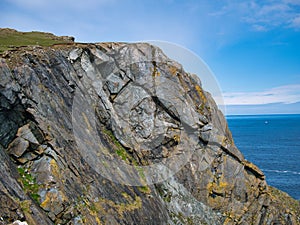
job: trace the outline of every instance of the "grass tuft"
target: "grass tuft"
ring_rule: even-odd
[[[39,32],[35,31],[29,32],[19,32],[15,30],[6,28],[2,29],[0,29],[0,53],[3,53],[5,51],[14,49],[16,47],[35,45],[44,46],[50,46],[54,44],[72,43],[73,42],[71,38],[63,37],[59,37],[54,35],[50,33]]]
[[[34,201],[39,202],[40,198],[40,196],[38,193],[39,189],[39,185],[37,183],[35,178],[25,169],[21,167],[18,167],[17,169],[19,173],[20,177],[20,181],[22,185],[25,192],[30,194],[30,195]]]

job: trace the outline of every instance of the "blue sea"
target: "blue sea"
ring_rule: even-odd
[[[300,115],[256,115],[246,116],[242,115],[240,116],[227,116],[226,118],[230,129],[232,133],[235,144],[244,155],[246,159],[254,163],[265,173],[268,184],[286,192],[295,199],[300,200]]]

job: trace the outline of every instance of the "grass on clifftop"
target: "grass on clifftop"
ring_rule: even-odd
[[[0,54],[7,50],[10,50],[16,47],[34,45],[46,46],[50,46],[54,44],[67,43],[72,43],[72,40],[68,39],[69,38],[59,37],[54,35],[50,33],[46,33],[34,31],[30,32],[19,32],[15,30],[6,28],[2,29],[0,29]]]

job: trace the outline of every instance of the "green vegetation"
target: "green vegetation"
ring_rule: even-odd
[[[36,179],[25,169],[21,167],[18,167],[18,171],[20,176],[20,180],[19,180],[22,184],[23,188],[26,193],[29,193],[33,200],[34,200],[39,203],[40,195],[38,194],[39,186],[36,182]]]
[[[137,187],[140,192],[146,194],[150,194],[151,192],[151,188],[150,190],[149,186],[139,186]]]
[[[31,207],[32,203],[32,201],[30,200],[24,200],[19,202],[21,209],[25,216],[26,220],[27,223],[30,224],[36,224],[36,220],[32,218],[34,217],[30,207]]]
[[[126,162],[132,163],[133,165],[137,166],[138,164],[136,160],[131,156],[121,144],[115,137],[112,132],[112,131],[105,129],[103,129],[103,132],[107,137],[111,143],[113,143],[115,148],[114,149],[116,153],[120,158]]]
[[[21,208],[24,213],[30,213],[31,212],[30,208],[31,202],[30,200],[25,200],[20,202],[19,203]]]
[[[113,148],[116,154],[123,160],[127,163],[128,163],[134,166],[140,177],[141,181],[142,186],[138,187],[138,188],[140,192],[148,194],[151,193],[151,189],[146,185],[146,178],[144,172],[143,167],[140,167],[138,161],[130,154],[126,151],[126,150],[116,138],[112,132],[113,131],[103,128],[105,129],[102,129],[103,132],[106,136],[109,141],[109,142],[113,144]]]
[[[0,29],[0,53],[4,52],[4,51],[13,49],[15,47],[34,45],[46,46],[50,46],[54,44],[67,43],[71,43],[72,41],[67,39],[67,38],[58,37],[50,33],[36,32],[38,31],[28,32],[19,32],[15,30],[11,29]]]

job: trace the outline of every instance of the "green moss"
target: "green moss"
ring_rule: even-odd
[[[172,195],[169,191],[163,198],[164,201],[167,202],[171,202]]]
[[[20,176],[20,180],[19,180],[21,183],[25,192],[29,194],[31,194],[30,195],[34,201],[39,202],[40,198],[40,195],[38,194],[39,188],[39,186],[36,181],[36,178],[33,177],[29,172],[30,171],[23,169],[25,168],[19,167],[18,166],[18,171]]]
[[[138,189],[140,192],[147,194],[151,193],[151,188],[150,190],[149,186],[139,186]]]
[[[111,144],[112,142],[114,146],[114,150],[119,157],[123,160],[136,166],[138,165],[138,163],[126,150],[116,138],[113,134],[112,131],[105,129],[102,130],[106,136],[109,140]]]
[[[23,201],[18,201],[22,211],[23,212],[26,219],[26,222],[29,224],[36,224],[36,220],[32,217],[34,217],[32,212],[31,208],[30,208],[32,204],[33,204],[31,200],[25,200]]]
[[[106,136],[109,142],[113,144],[113,148],[116,154],[124,161],[134,166],[141,180],[141,182],[142,186],[138,189],[143,193],[149,193],[151,192],[150,188],[146,185],[146,178],[143,167],[139,166],[139,164],[137,160],[130,154],[127,151],[116,138],[111,131],[103,128],[102,131]]]
[[[146,179],[144,172],[144,171],[143,167],[140,167],[136,166],[135,168],[138,172],[139,176],[144,180]]]
[[[164,201],[169,203],[170,201],[171,203],[172,196],[172,192],[167,191],[163,186],[157,186],[156,189],[161,197],[162,197]]]
[[[30,32],[20,32],[10,29],[0,29],[0,53],[4,52],[4,51],[13,49],[15,47],[34,45],[46,46],[50,46],[54,44],[65,43],[69,43],[72,41],[64,40],[54,35],[49,33],[37,32],[36,31]]]
[[[19,202],[21,209],[24,213],[30,213],[31,212],[30,208],[31,204],[31,201],[29,200],[26,200]]]
[[[127,159],[127,154],[122,150],[124,149],[116,149],[116,153],[122,158],[122,160],[126,161]]]

